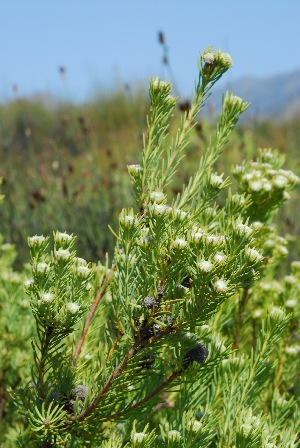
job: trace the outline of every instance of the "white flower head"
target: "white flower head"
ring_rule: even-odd
[[[253,427],[252,426],[250,423],[245,423],[241,425],[241,427],[243,434],[247,437],[251,431]]]
[[[170,440],[180,440],[182,437],[180,432],[176,430],[170,430],[167,435],[167,438]]]
[[[140,443],[146,439],[147,435],[147,434],[142,432],[140,433],[135,433],[131,436],[131,440],[136,443]]]
[[[13,249],[14,247],[14,245],[10,243],[5,243],[1,245],[1,250],[4,251],[9,251]]]
[[[176,286],[177,291],[183,294],[185,294],[189,293],[190,289],[189,288],[184,286],[184,285],[179,284],[177,285]]]
[[[78,257],[74,257],[74,261],[77,265],[78,266],[87,266],[87,261],[85,259]]]
[[[264,242],[264,247],[268,248],[272,248],[274,247],[276,243],[274,239],[269,239]]]
[[[45,237],[41,235],[41,236],[36,235],[31,237],[28,240],[31,247],[35,246],[39,246],[45,241]]]
[[[288,403],[287,399],[286,401],[282,396],[278,396],[277,395],[276,400],[277,405],[282,406],[286,406]]]
[[[291,264],[291,268],[293,273],[299,273],[300,271],[300,261],[296,260],[297,261],[293,261]]]
[[[207,260],[201,260],[198,264],[199,269],[203,272],[207,273],[211,271],[214,267],[213,263],[211,261]]]
[[[273,155],[273,153],[271,149],[270,148],[264,151],[263,152],[262,154],[264,158],[265,159],[269,160],[272,159]]]
[[[188,425],[187,425],[189,429],[193,429],[191,430],[195,433],[201,430],[202,426],[202,425],[201,421],[195,420],[196,421],[192,421],[188,422]]]
[[[126,226],[130,226],[134,224],[135,220],[134,216],[130,215],[124,215],[126,216],[121,216],[120,220],[122,224],[123,223]]]
[[[202,54],[202,58],[205,64],[209,65],[213,64],[215,58],[213,53],[211,52],[205,52]]]
[[[35,283],[34,279],[32,278],[28,279],[27,278],[24,282],[24,286],[27,290],[28,289],[32,288]]]
[[[300,345],[295,345],[287,347],[286,348],[286,353],[289,355],[293,356],[297,356],[300,351]]]
[[[300,178],[291,171],[290,170],[286,170],[288,171],[285,171],[285,174],[291,182],[298,184],[300,183]]]
[[[242,179],[245,181],[247,181],[247,182],[253,179],[254,175],[250,172],[244,174]]]
[[[221,186],[223,183],[223,178],[220,176],[216,174],[211,174],[210,179],[210,184],[215,188],[221,188]]]
[[[239,220],[236,224],[236,231],[241,235],[245,234],[246,235],[248,236],[252,234],[253,233],[253,229],[249,226],[245,224],[244,224],[240,221]]]
[[[263,223],[259,221],[254,221],[251,225],[253,229],[258,230],[262,228],[263,227]]]
[[[214,256],[213,258],[215,262],[217,262],[219,264],[224,264],[226,261],[227,260],[227,256],[222,252],[217,252]]]
[[[148,246],[151,240],[151,237],[144,236],[140,236],[139,238],[139,242],[140,246],[144,247]]]
[[[248,256],[249,260],[253,262],[258,262],[262,260],[263,259],[263,255],[258,251],[255,249],[250,247],[246,247],[245,251],[247,256]]]
[[[154,90],[165,90],[167,88],[171,89],[171,83],[167,82],[162,80],[157,77],[153,79],[152,77],[151,82]]]
[[[222,293],[227,291],[228,289],[228,281],[227,281],[223,279],[217,279],[214,283],[214,287],[216,291],[217,292]]]
[[[176,209],[173,209],[174,216],[180,218],[182,220],[183,220],[187,217],[188,213],[178,208],[174,208]]]
[[[127,166],[128,172],[131,174],[136,174],[140,172],[142,172],[143,169],[142,169],[141,165],[137,164],[132,164]]]
[[[249,186],[252,191],[257,192],[262,190],[263,186],[263,184],[261,180],[253,180],[253,181],[249,183]]]
[[[165,204],[161,204],[153,203],[154,204],[150,204],[148,207],[153,213],[156,216],[160,216],[164,214],[168,211],[167,206]]]
[[[280,255],[284,256],[288,255],[288,250],[285,246],[281,245],[277,247],[277,251]]]
[[[71,243],[74,239],[73,235],[70,235],[65,232],[61,232],[57,231],[56,233],[55,231],[54,238],[55,242],[62,244],[65,243]]]
[[[80,265],[78,267],[77,265],[76,271],[78,275],[79,276],[84,278],[88,277],[90,273],[90,268],[89,270],[88,266]]]
[[[236,95],[231,94],[229,97],[229,100],[232,105],[236,105],[241,106],[244,102],[244,100],[240,97]]]
[[[289,308],[293,309],[294,308],[297,306],[297,300],[295,299],[290,299],[286,301],[285,304],[286,307]]]
[[[280,308],[276,306],[273,306],[270,311],[270,317],[274,319],[281,319],[285,318],[285,314],[283,310]]]
[[[201,229],[197,229],[197,231],[193,232],[191,235],[191,237],[194,242],[198,242],[204,237],[205,233],[205,231]]]
[[[262,316],[263,312],[263,310],[259,308],[258,308],[254,310],[252,314],[253,317],[256,318],[260,318]]]
[[[53,296],[55,295],[49,292],[46,292],[41,294],[41,301],[45,303],[49,303],[53,301],[55,296]]]
[[[282,189],[287,185],[288,181],[287,177],[284,176],[279,174],[280,175],[277,175],[273,181],[274,184],[277,188]]]
[[[150,194],[150,199],[153,201],[158,202],[156,203],[161,203],[165,198],[165,194],[163,192],[159,191],[152,191]]]
[[[264,180],[263,178],[263,183],[262,188],[264,191],[268,191],[268,192],[272,190],[272,184],[268,181],[264,181]]]
[[[48,264],[44,262],[39,262],[36,267],[37,272],[40,273],[44,273],[49,272],[50,268],[49,264]]]
[[[179,249],[182,249],[186,247],[188,243],[187,242],[185,239],[181,238],[176,238],[173,242],[173,246]]]
[[[277,281],[273,280],[274,281],[260,281],[259,285],[262,290],[265,291],[270,291],[275,292],[279,294],[283,292],[284,289],[283,288],[281,284]]]
[[[207,242],[213,245],[217,245],[223,243],[225,241],[225,237],[221,235],[218,235],[208,234],[204,236]]]
[[[286,284],[293,285],[298,283],[300,281],[293,275],[288,275],[284,277],[284,281]]]
[[[73,314],[73,315],[77,314],[81,307],[78,303],[72,302],[68,302],[66,305],[67,310],[71,313],[69,314]]]
[[[246,200],[244,196],[239,194],[234,194],[232,197],[232,201],[237,204],[241,205],[245,204]]]
[[[221,53],[220,58],[223,64],[227,66],[229,68],[233,66],[233,62],[230,54],[228,53]]]
[[[262,171],[259,169],[256,169],[252,170],[252,175],[257,178],[261,178],[262,174]],[[254,165],[254,163],[251,164]]]
[[[240,165],[236,165],[233,169],[232,172],[237,175],[242,175],[245,171],[245,167]]]
[[[60,260],[68,260],[71,256],[71,254],[69,250],[67,249],[59,249],[54,253],[56,254],[56,258]]]

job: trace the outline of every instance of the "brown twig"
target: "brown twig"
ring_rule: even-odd
[[[174,407],[174,404],[171,403],[166,392],[163,392],[162,395],[162,401],[156,405],[153,409],[154,414],[155,413],[160,411],[161,409]]]
[[[80,353],[88,331],[89,327],[98,307],[103,296],[110,282],[111,278],[113,274],[113,270],[111,268],[111,271],[108,276],[104,279],[100,288],[92,305],[88,315],[86,319],[83,331],[79,340],[76,347],[73,359],[74,364],[76,364],[76,361]]]
[[[140,349],[158,340],[172,332],[178,331],[178,327],[176,330],[170,327],[164,328],[164,330],[150,338],[142,341],[138,341],[132,346],[127,354],[113,372],[107,380],[95,398],[91,402],[86,409],[85,409],[77,416],[71,416],[70,419],[72,421],[82,421],[92,413],[99,404],[103,398],[109,391],[113,383],[122,373],[127,366],[129,361],[135,356]]]
[[[172,373],[166,381],[165,381],[153,391],[143,399],[136,403],[132,406],[123,411],[114,414],[107,419],[110,420],[118,418],[129,413],[134,410],[138,408],[149,401],[152,398],[163,390],[175,379],[181,375],[184,371],[185,370],[180,370]]]
[[[248,288],[244,288],[242,297],[239,301],[239,305],[237,322],[235,335],[234,337],[233,348],[236,349],[238,348],[240,336],[240,332],[244,316],[244,312],[246,303],[248,298]]]

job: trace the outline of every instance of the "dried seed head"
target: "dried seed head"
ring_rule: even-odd
[[[77,397],[79,401],[84,401],[87,394],[88,388],[88,387],[81,385],[79,385],[75,387],[72,392],[71,397],[74,400],[76,400]]]
[[[153,308],[155,306],[156,302],[155,298],[151,296],[146,296],[143,301],[142,306],[146,308]]]
[[[152,355],[146,355],[141,358],[141,362],[140,365],[142,369],[150,370],[153,366],[155,362],[155,357]]]
[[[183,368],[184,370],[189,367],[191,363],[195,361],[196,362],[200,364],[204,363],[209,353],[207,349],[204,345],[199,343],[195,346],[189,350],[187,352],[184,358],[183,363]]]
[[[164,288],[162,287],[158,287],[157,290],[157,297],[158,301],[161,301],[162,297],[163,299],[164,293]]]

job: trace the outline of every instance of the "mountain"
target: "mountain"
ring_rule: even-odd
[[[300,112],[300,69],[290,73],[277,75],[265,78],[246,77],[230,82],[230,85],[214,90],[208,102],[208,110],[212,111],[216,111],[220,109],[222,95],[227,89],[251,103],[251,106],[245,114],[245,118],[250,116],[260,118],[286,119],[291,117],[295,114]]]

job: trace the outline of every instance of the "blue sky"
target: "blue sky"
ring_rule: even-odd
[[[300,0],[213,0],[209,1],[195,0],[33,0],[0,0],[0,49],[1,59],[0,82],[0,100],[13,98],[12,84],[18,85],[18,96],[50,92],[69,99],[82,100],[90,97],[98,91],[121,87],[125,82],[132,86],[139,82],[146,85],[150,76],[165,76],[161,62],[162,49],[158,42],[157,34],[161,29],[165,34],[172,68],[181,96],[190,96],[197,73],[197,59],[200,51],[210,45],[232,54],[234,65],[224,82],[228,82],[243,76],[266,77],[275,74],[288,72],[300,68],[300,33],[299,28]],[[60,78],[58,66],[66,67],[65,79]]]

